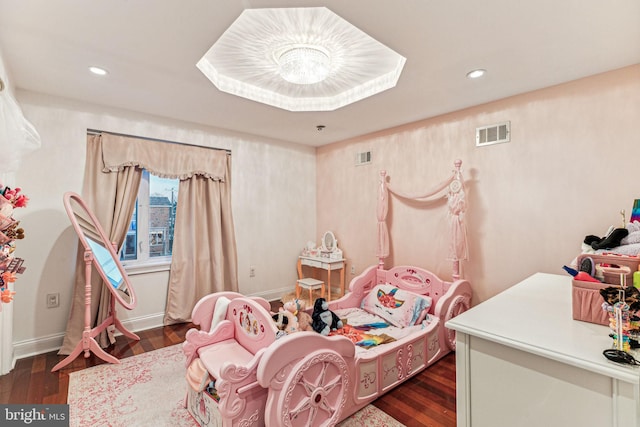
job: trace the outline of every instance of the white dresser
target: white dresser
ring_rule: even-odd
[[[538,273],[449,321],[446,326],[457,331],[456,365],[457,427],[516,427],[520,426],[543,427],[570,426],[593,427],[640,427],[640,367],[616,364],[607,360],[601,352],[612,345],[608,327],[573,320],[571,310],[571,276]]]

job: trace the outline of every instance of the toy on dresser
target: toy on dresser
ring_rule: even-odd
[[[612,306],[608,306],[609,318],[609,327],[611,331],[611,336],[613,339],[613,348],[627,352],[631,349],[630,344],[630,337],[629,333],[630,329],[630,321],[629,306],[623,302],[618,302]]]
[[[640,361],[636,360],[637,353],[633,348],[638,348],[638,318],[630,314],[629,307],[624,301],[620,301],[611,306],[606,307],[609,314],[609,325],[611,332],[610,337],[614,338],[612,348],[603,351],[603,355],[610,360],[619,363],[635,365],[640,365]]]
[[[605,301],[603,305],[603,310],[607,311],[609,318],[609,324],[614,340],[614,346],[618,347],[623,346],[625,351],[629,351],[630,340],[635,342],[633,347],[638,347],[638,336],[640,333],[640,317],[637,315],[640,310],[640,291],[632,286],[627,287],[610,287],[600,290],[601,295]]]
[[[622,287],[609,287],[601,290],[600,293],[605,301],[602,306],[603,310],[607,312],[609,320],[608,324],[611,331],[609,335],[613,340],[612,348],[604,351],[603,354],[610,360],[621,363],[639,364],[631,353],[633,349],[640,347],[638,340],[640,331],[640,319],[635,312],[639,309],[640,302],[638,299],[638,289],[632,286],[624,288],[625,280],[621,275]]]

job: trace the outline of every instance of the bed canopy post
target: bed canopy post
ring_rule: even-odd
[[[386,218],[388,210],[388,193],[386,180],[387,172],[381,169],[380,174],[378,196],[377,206],[378,236],[378,241],[376,255],[378,258],[378,269],[384,269],[384,260],[389,254],[389,247],[388,230],[386,222]]]
[[[453,281],[460,280],[460,260],[457,255],[454,255],[453,262],[453,270],[452,277]],[[454,162],[455,171],[454,172],[454,180],[456,180],[462,184],[461,168],[462,160],[457,158]],[[453,232],[451,237],[453,245],[457,244],[456,243],[456,236]],[[452,188],[450,187],[449,191],[452,192]]]

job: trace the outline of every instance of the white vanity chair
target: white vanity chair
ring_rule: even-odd
[[[325,285],[323,281],[312,278],[305,278],[297,280],[296,288],[296,298],[299,299],[303,288],[308,290],[309,294],[309,307],[312,307],[314,303],[313,295],[313,291],[320,289],[321,293],[320,297],[323,298],[325,297]]]
[[[319,289],[323,298],[325,294],[325,282],[314,278],[304,278],[302,270],[302,266],[306,266],[327,271],[327,277],[326,288],[328,288],[328,301],[331,301],[331,272],[335,270],[340,270],[340,296],[344,295],[344,274],[345,262],[342,251],[338,248],[336,236],[330,231],[326,231],[323,236],[321,247],[313,254],[299,256],[297,265],[298,273],[298,279],[296,285],[296,297],[299,298],[303,288],[307,289],[309,293],[310,306],[313,306],[314,301],[313,296],[313,291]]]

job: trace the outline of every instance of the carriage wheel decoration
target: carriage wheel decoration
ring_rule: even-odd
[[[470,298],[462,295],[457,295],[453,300],[449,306],[445,316],[443,324],[469,309]],[[452,329],[445,328],[445,333],[448,347],[454,352],[456,348],[456,331]]]
[[[309,356],[303,360],[293,377],[286,381],[283,387],[285,398],[280,412],[284,425],[290,426],[334,425],[338,422],[346,401],[346,393],[349,383],[348,368],[345,360],[336,353],[330,352]]]

